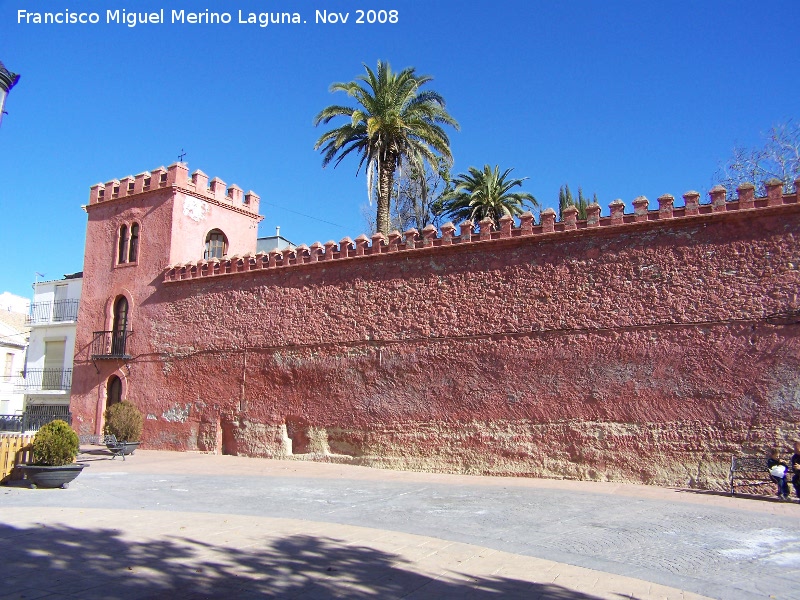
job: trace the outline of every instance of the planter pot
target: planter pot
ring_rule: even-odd
[[[120,442],[122,449],[122,455],[130,455],[134,454],[135,450],[137,449],[141,442]]]
[[[27,465],[19,465],[18,467],[24,472],[26,480],[30,482],[29,484],[32,489],[39,487],[44,488],[59,488],[66,489],[69,483],[79,475],[86,464],[82,463],[74,463],[67,465],[59,466]]]

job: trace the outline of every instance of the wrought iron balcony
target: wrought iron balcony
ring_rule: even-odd
[[[24,375],[24,379],[16,386],[27,392],[44,391],[68,391],[71,389],[72,369],[27,369]]]
[[[39,302],[31,304],[30,313],[26,318],[27,324],[35,324],[56,323],[73,321],[77,321],[79,300],[75,299],[69,299],[65,300],[59,300],[52,302]]]
[[[104,331],[94,332],[91,353],[92,359],[130,359],[128,339],[132,336],[133,332],[128,330],[122,331]]]

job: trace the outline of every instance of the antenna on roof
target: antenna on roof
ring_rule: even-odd
[[[186,153],[182,147],[181,149],[181,153],[180,153],[178,158],[179,160],[179,162],[184,162],[184,159],[186,155]]]
[[[43,274],[37,271],[35,271],[35,280],[33,288],[33,302],[35,302],[36,295],[38,284],[38,278],[44,278],[46,274]]]

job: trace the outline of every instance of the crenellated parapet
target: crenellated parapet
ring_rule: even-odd
[[[648,198],[641,196],[632,200],[633,212],[626,214],[624,201],[617,199],[609,204],[609,216],[602,217],[600,205],[593,203],[586,208],[587,218],[583,220],[577,218],[578,211],[574,206],[564,209],[562,220],[557,222],[555,211],[551,208],[543,209],[538,226],[532,213],[526,212],[519,216],[519,225],[515,227],[513,218],[507,216],[500,219],[500,226],[496,229],[491,219],[485,219],[477,225],[468,220],[460,224],[456,236],[456,226],[450,222],[443,225],[439,232],[431,224],[421,231],[411,229],[405,232],[393,231],[387,237],[379,233],[373,234],[370,238],[363,234],[353,240],[347,236],[338,242],[331,240],[324,244],[316,242],[310,246],[302,245],[292,250],[250,254],[222,259],[203,260],[168,267],[164,275],[164,282],[170,282],[254,271],[284,268],[349,259],[361,259],[373,256],[466,245],[491,243],[499,240],[530,237],[535,238],[559,234],[569,235],[581,232],[591,235],[595,232],[640,227],[648,223],[686,221],[701,218],[710,218],[727,213],[747,211],[767,211],[784,205],[800,205],[800,180],[795,181],[795,193],[783,194],[780,180],[771,180],[766,183],[767,196],[755,199],[755,187],[747,182],[739,186],[737,200],[727,200],[725,187],[716,186],[709,191],[709,203],[700,203],[700,193],[691,190],[683,194],[684,206],[675,206],[675,198],[667,193],[658,198],[658,209],[650,210]]]
[[[204,172],[197,170],[189,176],[188,166],[184,163],[178,162],[166,167],[161,167],[135,175],[130,175],[119,180],[115,179],[105,183],[98,183],[90,188],[89,206],[131,197],[161,189],[175,189],[221,206],[226,206],[258,216],[260,197],[252,191],[245,192],[236,184],[227,186],[224,181],[216,177],[210,180]]]

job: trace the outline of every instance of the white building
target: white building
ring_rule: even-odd
[[[265,252],[267,253],[273,250],[283,251],[296,249],[296,245],[280,235],[280,227],[276,227],[276,232],[274,236],[269,236],[258,238],[256,252]]]
[[[20,415],[23,409],[24,399],[20,386],[25,362],[25,350],[28,343],[28,330],[25,314],[5,309],[1,309],[0,314],[0,370],[0,415]]]
[[[34,300],[31,305],[28,320],[30,335],[22,387],[25,395],[25,411],[35,413],[42,411],[68,414],[69,406],[78,309],[82,286],[82,272],[63,276],[61,280],[39,282],[34,285]]]

